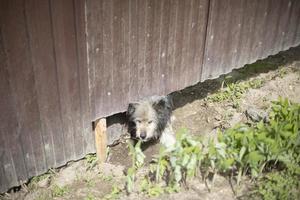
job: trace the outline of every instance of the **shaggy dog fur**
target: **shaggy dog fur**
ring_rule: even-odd
[[[171,146],[175,143],[175,139],[171,123],[172,108],[173,106],[171,98],[168,96],[153,96],[151,98],[134,103],[130,103],[127,110],[128,124],[128,129],[130,133],[132,138],[138,139],[144,142],[151,140],[160,139],[160,142],[167,147]]]

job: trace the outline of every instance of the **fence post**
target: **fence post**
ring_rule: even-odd
[[[107,119],[103,118],[98,120],[95,122],[95,139],[96,151],[99,164],[100,163],[104,163],[106,159],[107,138],[107,129],[106,120]]]

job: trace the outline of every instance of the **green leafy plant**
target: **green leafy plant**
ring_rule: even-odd
[[[260,79],[254,79],[248,81],[237,83],[232,83],[229,81],[225,80],[224,82],[226,86],[225,88],[222,87],[220,91],[207,97],[208,102],[209,101],[216,102],[221,102],[227,100],[233,101],[234,106],[238,107],[239,105],[239,99],[241,99],[242,95],[246,93],[250,88],[259,88],[263,86],[264,80]]]
[[[143,166],[145,157],[141,149],[141,141],[137,141],[139,142],[134,146],[129,142],[128,144],[129,148],[129,154],[132,158],[132,165],[129,169],[128,167],[126,178],[126,189],[128,193],[132,192],[134,188],[135,176],[136,173],[139,168]]]
[[[171,149],[167,149],[162,146],[160,149],[159,153],[153,160],[153,162],[150,167],[150,174],[154,175],[154,178],[151,182],[148,178],[145,185],[148,186],[146,192],[149,196],[152,190],[154,194],[159,194],[163,192],[172,192],[179,191],[181,184],[186,185],[187,178],[188,179],[196,176],[200,166],[201,160],[203,157],[201,151],[202,146],[200,142],[189,135],[185,133],[187,131],[183,129],[177,134],[176,138],[177,142]]]
[[[259,183],[257,192],[258,196],[262,198],[262,199],[275,200],[279,199],[282,200],[295,199],[299,199],[300,193],[300,174],[296,174],[292,173],[288,170],[283,170],[285,171],[276,172],[272,172],[263,177]]]

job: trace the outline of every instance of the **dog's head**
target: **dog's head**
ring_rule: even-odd
[[[132,136],[145,142],[149,140],[154,138],[158,138],[164,129],[170,119],[171,114],[172,110],[172,103],[170,97],[156,97],[151,99],[135,103],[130,103],[127,110],[128,121],[129,131]]]

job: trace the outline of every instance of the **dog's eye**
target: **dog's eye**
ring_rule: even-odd
[[[154,121],[148,121],[148,124],[150,124]]]
[[[136,120],[136,123],[141,123],[141,120]]]

